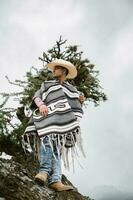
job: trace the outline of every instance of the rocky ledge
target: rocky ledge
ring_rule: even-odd
[[[34,163],[32,159],[25,159],[12,157],[10,160],[0,158],[0,200],[52,200],[92,200],[88,197],[86,197],[79,193],[77,189],[69,191],[56,192],[48,187],[47,185],[41,186],[37,184],[34,180],[34,176],[36,173],[36,164],[32,164]],[[62,181],[64,184],[68,184],[72,185],[72,184],[63,174],[62,177]],[[32,169],[31,171],[31,167],[32,165]]]

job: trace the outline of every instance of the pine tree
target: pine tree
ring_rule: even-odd
[[[31,67],[30,71],[26,73],[26,80],[15,80],[15,82],[11,82],[6,76],[10,84],[16,85],[23,89],[20,93],[9,94],[5,93],[1,93],[2,97],[6,99],[3,102],[0,106],[0,145],[4,148],[2,144],[9,143],[11,147],[21,149],[21,136],[23,133],[29,119],[24,115],[24,111],[27,105],[31,105],[32,98],[35,92],[41,85],[42,81],[47,80],[53,79],[52,73],[47,69],[47,63],[48,63],[57,58],[63,59],[72,63],[76,66],[78,73],[77,77],[73,80],[67,80],[72,84],[80,91],[83,92],[86,98],[86,102],[89,101],[93,102],[95,107],[101,104],[99,102],[107,100],[106,94],[102,90],[104,89],[100,86],[100,82],[98,78],[99,71],[95,69],[95,65],[91,63],[87,58],[83,58],[83,52],[79,50],[79,45],[70,45],[66,46],[67,40],[63,40],[61,35],[59,39],[53,47],[45,52],[43,52],[42,57],[38,57],[42,62],[42,69],[39,70],[35,67]],[[5,105],[11,96],[18,96],[21,107],[17,108],[5,108]],[[12,124],[11,120],[16,114],[21,123],[16,124]],[[13,127],[12,132],[10,128],[10,127]],[[1,147],[0,151],[2,151]]]

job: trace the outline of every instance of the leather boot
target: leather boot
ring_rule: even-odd
[[[35,181],[39,182],[39,183],[43,184],[47,182],[48,174],[45,172],[39,172],[35,177]]]
[[[50,188],[55,190],[56,191],[63,191],[70,190],[74,190],[74,188],[73,187],[69,185],[65,185],[60,182],[54,182],[50,184],[49,187]]]

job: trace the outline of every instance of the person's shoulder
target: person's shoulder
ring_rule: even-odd
[[[64,81],[65,84],[69,86],[74,87],[72,84],[67,81]]]
[[[55,80],[45,80],[44,83],[55,83],[57,81]]]
[[[58,85],[58,82],[55,80],[46,80],[43,82],[43,86],[44,85],[46,90],[51,87],[56,86],[54,85]]]
[[[69,89],[75,91],[73,92],[78,92],[77,88],[75,87],[77,86],[75,86],[70,83],[66,81],[65,80],[65,84]]]
[[[42,83],[45,85],[54,84],[58,82],[55,80],[46,80]]]

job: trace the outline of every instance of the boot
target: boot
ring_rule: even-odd
[[[73,187],[69,185],[65,185],[60,182],[54,182],[50,184],[49,187],[50,188],[55,190],[56,191],[63,191],[70,190],[74,190],[74,188]]]
[[[43,172],[39,172],[35,177],[35,181],[39,182],[39,183],[43,184],[47,182],[48,174],[47,173],[42,171]]]

